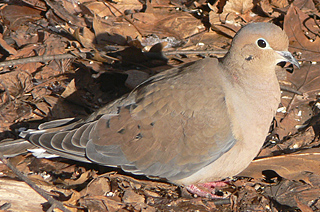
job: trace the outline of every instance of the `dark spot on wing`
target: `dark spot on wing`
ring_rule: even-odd
[[[138,133],[135,138],[136,139],[141,139],[143,137],[141,133]]]
[[[123,134],[125,133],[125,129],[122,129],[118,131],[118,133]]]

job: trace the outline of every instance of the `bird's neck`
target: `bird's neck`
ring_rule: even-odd
[[[226,84],[226,102],[228,105],[230,115],[237,128],[233,129],[239,132],[235,133],[235,134],[240,136],[244,143],[249,143],[252,148],[260,149],[268,132],[269,127],[280,101],[280,87],[275,74],[275,67],[267,67],[267,70],[260,71],[262,70],[257,69],[257,73],[255,72],[244,77],[243,76],[240,71],[235,68],[234,70],[227,70],[225,74]],[[258,130],[259,132],[251,133]],[[254,134],[254,138],[250,136]]]

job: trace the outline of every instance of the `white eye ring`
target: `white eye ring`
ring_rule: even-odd
[[[271,48],[268,42],[263,38],[258,38],[260,39],[257,39],[256,43],[259,48],[264,49],[271,49]]]

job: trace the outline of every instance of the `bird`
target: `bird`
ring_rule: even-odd
[[[289,42],[287,35],[280,27],[273,23],[248,23],[238,31],[231,42],[231,47],[223,58],[207,58],[178,67],[164,71],[148,79],[136,87],[128,94],[108,104],[92,114],[87,119],[79,120],[71,118],[49,121],[40,125],[37,130],[31,130],[23,131],[19,136],[28,140],[31,144],[44,149],[51,153],[77,161],[100,164],[104,166],[117,167],[128,173],[150,177],[158,177],[176,185],[189,187],[192,192],[193,185],[209,183],[234,176],[246,168],[259,152],[266,138],[269,128],[280,102],[280,88],[275,72],[276,65],[280,62],[288,62],[299,67],[299,63],[288,50]]]

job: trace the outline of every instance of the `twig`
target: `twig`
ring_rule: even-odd
[[[40,62],[44,62],[52,60],[70,59],[75,58],[81,57],[82,58],[86,58],[87,53],[83,52],[81,53],[77,53],[77,55],[72,55],[74,54],[69,53],[58,55],[48,55],[36,56],[24,58],[16,59],[0,62],[0,67],[11,66],[22,64]],[[202,51],[186,51],[183,50],[179,51],[173,51],[163,52],[164,55],[183,54],[224,54],[228,51],[224,50]],[[0,71],[1,74],[4,71]],[[111,59],[115,59],[117,58],[113,58]],[[135,63],[130,62],[133,64]]]
[[[16,59],[0,62],[0,67],[17,65],[19,64],[23,64],[37,62],[43,62],[53,60],[70,59],[79,57],[70,53],[65,53],[67,54],[55,55],[44,55],[31,57]],[[86,57],[86,53],[77,53],[79,56],[84,58]]]
[[[302,92],[298,90],[284,85],[280,85],[280,87],[282,91],[286,91],[291,93],[299,95],[303,95],[303,93]]]
[[[226,54],[227,52],[227,50],[214,50],[210,51],[204,50],[198,50],[192,51],[194,50],[186,51],[182,50],[178,50],[176,51],[172,51],[162,52],[166,55],[181,54]]]
[[[5,158],[1,152],[0,153],[0,160],[9,168],[22,180],[26,183],[33,189],[43,197],[52,205],[53,205],[57,208],[58,208],[64,212],[71,212],[71,211],[64,207],[62,203],[54,199],[42,189],[39,187],[34,183],[27,177],[22,173],[15,167]]]

